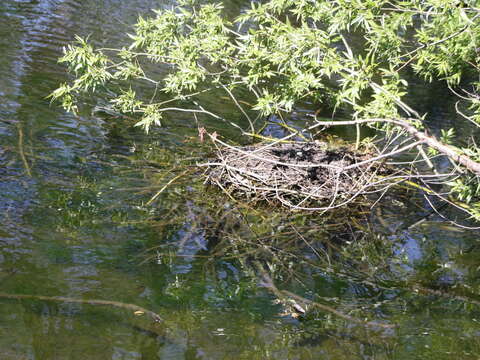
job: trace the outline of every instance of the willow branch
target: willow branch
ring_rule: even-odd
[[[417,121],[414,119],[409,119],[405,120],[401,119],[373,118],[367,119],[350,120],[340,121],[318,121],[317,126],[332,126],[349,125],[373,123],[390,123],[402,128],[408,133],[416,139],[424,143],[430,147],[447,156],[455,162],[460,164],[470,171],[480,176],[480,163],[463,154],[461,154],[459,150],[451,145],[445,144],[438,140],[433,136],[419,130],[412,125],[409,121]]]

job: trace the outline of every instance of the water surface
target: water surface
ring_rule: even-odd
[[[88,35],[97,46],[119,46],[126,41],[125,34],[138,16],[150,14],[150,9],[172,6],[168,0],[39,0],[33,1],[3,0],[0,6],[0,293],[103,300],[138,305],[157,313],[165,320],[159,325],[127,308],[35,299],[23,300],[0,298],[0,359],[437,359],[478,359],[480,352],[480,292],[478,231],[459,230],[433,216],[410,230],[404,230],[428,212],[415,193],[400,198],[388,197],[380,208],[357,217],[307,217],[233,202],[220,191],[204,187],[200,172],[188,166],[209,156],[208,146],[195,141],[196,125],[184,114],[171,114],[163,126],[147,136],[124,119],[102,117],[91,110],[102,98],[94,98],[79,117],[64,112],[44,98],[68,76],[56,60],[75,34]],[[264,288],[256,264],[270,269],[278,286],[339,310],[348,318],[337,317],[333,312],[308,309],[306,316],[297,318],[294,309]],[[224,1],[228,16],[238,15],[249,1]],[[239,113],[216,97],[204,99],[237,119]],[[222,122],[209,124],[234,140],[235,133]],[[146,204],[170,180],[182,174],[177,181],[163,191],[151,204]],[[362,326],[347,318],[375,321],[386,326]],[[372,231],[358,230],[353,222],[368,223],[369,219]]]

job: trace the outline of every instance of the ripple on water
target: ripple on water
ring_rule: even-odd
[[[250,289],[239,264],[224,258],[218,270],[210,269],[221,255],[204,263],[195,255],[207,249],[206,234],[189,232],[196,220],[190,217],[176,228],[136,226],[124,213],[133,213],[128,191],[113,191],[114,187],[133,188],[151,185],[142,168],[129,162],[128,155],[136,159],[128,150],[135,139],[138,150],[144,146],[144,136],[124,137],[110,134],[102,120],[91,116],[72,116],[51,105],[45,96],[67,78],[64,67],[56,61],[62,54],[62,47],[73,40],[75,34],[89,35],[96,45],[113,47],[123,43],[126,31],[139,15],[150,13],[150,8],[170,7],[174,0],[0,0],[0,291],[133,302],[160,312],[169,320],[164,329],[166,334],[174,334],[178,341],[170,343],[160,336],[136,329],[131,324],[142,317],[106,308],[99,309],[79,304],[54,304],[46,302],[2,302],[0,308],[0,359],[107,359],[164,358],[172,359],[257,357],[310,359],[321,357],[344,359],[357,358],[351,354],[334,356],[342,349],[357,351],[365,360],[377,356],[363,351],[385,352],[418,351],[439,338],[459,354],[465,348],[476,348],[473,315],[437,301],[438,308],[430,308],[431,299],[412,292],[403,300],[394,288],[389,292],[378,288],[378,298],[369,298],[369,289],[353,280],[342,285],[333,271],[311,292],[322,296],[330,290],[335,301],[324,300],[343,311],[364,314],[356,302],[377,308],[381,315],[383,296],[392,304],[382,316],[385,320],[405,323],[399,336],[377,336],[373,331],[365,338],[348,322],[343,328],[336,317],[320,312],[302,322],[286,324],[278,317],[278,305],[271,306],[272,298],[257,290],[257,283]],[[478,235],[471,235],[470,246],[465,246],[464,269],[455,263],[458,250],[453,246],[437,246],[443,235],[439,230],[426,238],[417,234],[401,239],[398,250],[407,254],[408,276],[421,274],[416,266],[426,256],[443,261],[442,266],[427,267],[422,271],[433,273],[432,284],[449,284],[471,275],[470,284],[478,287]],[[140,266],[145,245],[181,245],[173,260],[166,257],[162,264]],[[119,158],[124,159],[128,178],[118,170]],[[20,149],[32,171],[32,178],[27,176]],[[181,194],[163,205],[174,208]],[[439,326],[435,316],[454,325]],[[10,270],[19,270],[14,276],[5,278]],[[211,97],[209,105],[214,106],[220,100]],[[222,3],[238,5],[241,1],[231,0]],[[454,330],[463,338],[450,334]]]

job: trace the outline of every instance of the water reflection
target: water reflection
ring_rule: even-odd
[[[388,205],[382,215],[386,227],[378,226],[373,232],[337,226],[361,219],[336,216],[316,218],[285,214],[282,209],[253,208],[229,201],[224,194],[204,188],[200,174],[191,169],[158,197],[151,207],[144,205],[170,180],[184,171],[184,167],[208,156],[208,148],[186,139],[196,133],[190,119],[176,114],[172,126],[147,136],[117,119],[105,120],[86,111],[80,116],[69,115],[50,105],[45,96],[65,79],[64,69],[56,63],[62,48],[75,34],[88,35],[99,46],[123,43],[125,31],[140,13],[149,13],[149,9],[170,6],[173,2],[149,0],[48,0],[26,1],[4,0],[0,3],[0,236],[0,292],[44,296],[66,296],[78,299],[101,299],[136,304],[160,313],[165,322],[157,326],[131,311],[85,304],[36,300],[0,299],[0,359],[285,359],[352,359],[427,358],[439,352],[454,358],[472,359],[479,353],[477,300],[479,292],[477,234],[442,228],[436,220],[401,234],[391,234],[405,221],[418,216],[415,206],[394,211]],[[358,326],[327,311],[309,310],[304,317],[296,318],[289,303],[277,302],[255,273],[254,261],[259,261],[276,275],[277,285],[334,308],[351,317],[366,318],[397,325],[396,329],[371,329]],[[249,1],[225,1],[227,14],[237,15]],[[205,99],[214,105],[217,98]]]

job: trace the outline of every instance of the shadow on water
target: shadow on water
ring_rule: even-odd
[[[31,1],[3,0],[0,9],[0,293],[51,297],[62,296],[84,301],[98,299],[140,306],[158,313],[164,321],[155,325],[143,315],[130,309],[77,302],[0,298],[0,359],[8,359],[468,359],[476,359],[480,353],[479,326],[478,234],[453,228],[432,216],[418,226],[407,228],[425,215],[425,204],[413,193],[392,194],[375,210],[362,205],[335,213],[309,216],[252,203],[247,199],[233,200],[219,190],[204,186],[202,174],[194,165],[210,156],[210,146],[196,141],[196,125],[183,114],[173,114],[164,127],[146,135],[124,119],[106,119],[86,111],[78,117],[62,112],[44,98],[67,76],[56,62],[64,45],[76,34],[89,35],[98,45],[122,44],[128,24],[151,9],[172,5],[167,1],[144,0],[124,1],[37,0]],[[224,3],[230,16],[236,16],[248,2],[229,1]],[[266,272],[279,292],[273,292],[262,272]],[[216,124],[219,132],[232,136],[224,124]],[[213,106],[219,99],[205,99]],[[225,112],[237,113],[234,108],[225,108]]]

